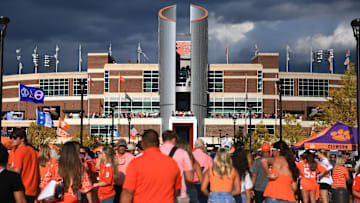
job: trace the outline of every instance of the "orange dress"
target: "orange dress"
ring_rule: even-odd
[[[269,180],[269,181],[266,188],[264,192],[264,197],[267,197],[279,200],[287,201],[292,202],[296,202],[296,201],[293,189],[292,191],[292,186],[293,178],[285,175],[279,174],[277,178],[274,180]],[[271,172],[274,173],[276,172]]]

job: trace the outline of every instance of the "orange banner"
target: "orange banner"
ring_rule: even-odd
[[[348,151],[353,150],[351,151],[356,151],[357,149],[357,145],[355,144],[345,144],[327,143],[305,143],[304,146],[305,149],[312,149],[317,150],[321,149],[328,150]]]

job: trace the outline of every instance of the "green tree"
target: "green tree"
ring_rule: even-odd
[[[36,125],[35,121],[34,123],[33,121],[28,128],[27,131],[28,137],[29,135],[32,139],[32,142],[33,146],[37,148],[42,144],[47,144],[52,142],[56,140],[57,139],[56,130],[55,128],[51,128],[43,126]]]
[[[266,142],[270,142],[272,136],[269,135],[269,130],[268,130],[262,120],[255,128],[252,132],[251,147],[252,149],[256,149],[260,148],[263,143]],[[245,140],[244,139],[245,148],[249,149],[250,147],[250,138],[247,136]]]
[[[321,105],[320,107],[321,111],[317,117],[315,117],[316,124],[315,126],[317,131],[321,130],[333,123],[339,121],[352,127],[356,126],[356,79],[354,69],[354,64],[350,62],[350,69],[346,71],[344,76],[342,76],[342,84],[343,86],[339,89],[329,91],[329,98],[326,98],[328,102]]]
[[[98,136],[90,136],[87,134],[83,134],[83,146],[91,148],[94,148],[100,146],[101,144],[102,146],[101,141]],[[75,141],[80,143],[80,132],[76,132],[74,136],[71,139],[71,141]]]
[[[284,123],[282,127],[282,140],[288,144],[290,147],[290,145],[302,140],[304,140],[306,137],[306,133],[304,129],[302,127],[300,123],[300,122],[297,121],[297,119],[289,115],[287,115],[284,119]],[[280,140],[280,130],[276,130],[275,133],[275,135],[271,137],[271,143],[273,143],[279,140]]]

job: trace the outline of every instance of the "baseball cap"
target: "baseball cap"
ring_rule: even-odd
[[[127,144],[125,139],[120,139],[117,144],[119,146],[123,146],[127,147]]]
[[[269,143],[263,143],[261,146],[261,150],[264,151],[270,151],[271,147]]]
[[[230,150],[232,145],[230,140],[223,140],[221,144],[221,148]]]

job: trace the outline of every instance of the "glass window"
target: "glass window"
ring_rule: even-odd
[[[221,92],[225,91],[223,89],[224,84],[223,77],[223,71],[208,71],[208,91],[211,92]]]
[[[105,103],[104,110],[106,115],[110,115],[111,114],[110,105],[115,105],[113,106],[117,109],[117,113],[123,114],[120,116],[125,116],[126,113],[134,113],[138,114],[144,113],[141,115],[145,117],[150,115],[148,114],[155,113],[160,111],[160,98],[158,97],[134,97],[132,98],[132,102],[128,101],[129,100],[124,97],[105,97],[105,100],[104,105]]]
[[[74,78],[73,81],[73,96],[81,96],[81,84],[80,86],[81,81],[84,81],[85,82],[84,91],[84,96],[88,95],[87,94],[87,80],[88,82],[87,78]]]
[[[217,98],[212,97],[208,103],[208,107],[207,109],[209,118],[210,117],[217,117],[221,116],[228,117],[232,117],[232,114],[241,114],[238,116],[245,116],[245,114],[249,114],[248,106],[252,106],[252,111],[251,113],[256,115],[256,117],[260,117],[263,113],[262,108],[262,98],[260,97],[252,98],[248,98],[248,101],[246,101],[246,98],[232,97],[225,97],[227,98],[221,97],[222,98],[216,97]]]
[[[257,73],[257,91],[258,93],[262,93],[263,85],[263,74],[261,70],[258,70]]]
[[[68,79],[40,79],[40,89],[44,90],[45,95],[48,96],[69,96],[69,84]]]
[[[285,96],[294,96],[294,79],[292,78],[283,78],[279,80],[281,81],[280,82],[282,86],[282,95]]]
[[[155,71],[143,71],[143,92],[158,92],[159,90],[159,75],[157,70]]]
[[[105,70],[104,75],[104,92],[109,92],[109,81],[110,83],[109,76],[109,71],[107,70]]]
[[[320,97],[327,97],[328,95],[328,88],[329,90],[328,83],[329,83],[328,80],[324,80],[316,79],[317,80],[311,79],[299,79],[298,88],[299,97],[300,96]]]

